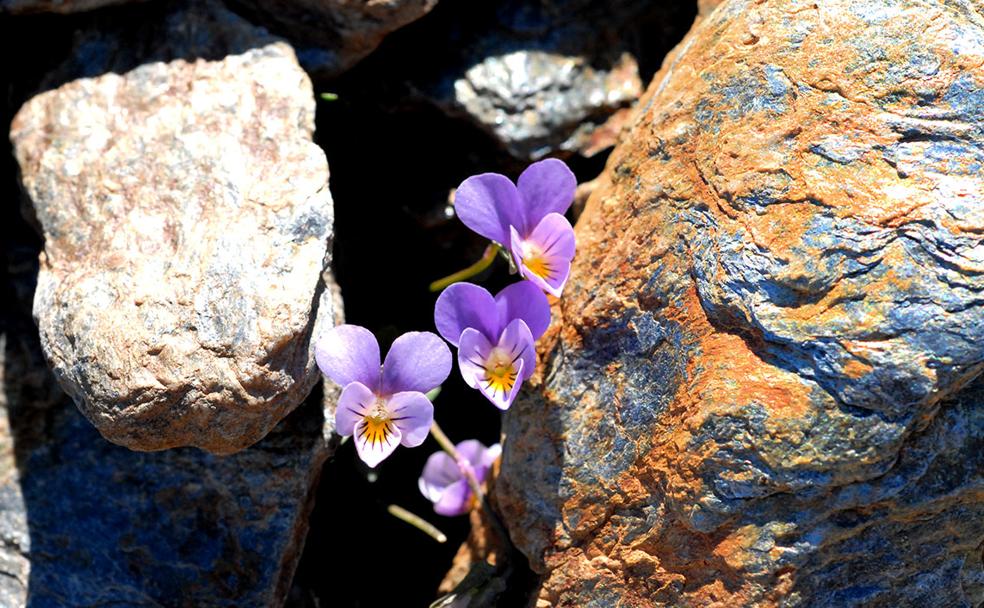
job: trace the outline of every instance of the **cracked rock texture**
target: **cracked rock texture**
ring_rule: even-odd
[[[373,51],[388,34],[422,17],[437,5],[438,0],[232,0],[251,16],[302,47],[306,67],[311,70],[320,78],[329,78],[339,75]]]
[[[25,103],[13,121],[11,134],[24,185],[46,238],[34,307],[45,354],[60,383],[105,438],[136,450],[197,446],[215,453],[231,453],[257,442],[305,398],[318,378],[312,349],[319,319],[329,323],[335,314],[322,276],[330,251],[333,215],[324,153],[312,141],[315,106],[310,82],[286,44],[212,3],[186,3],[137,27],[83,32],[71,57],[48,88]]]
[[[30,311],[30,296],[37,270],[36,253],[6,249],[6,268],[0,268],[0,427],[0,574],[0,605],[5,607],[174,606],[282,606],[303,545],[320,468],[331,452],[332,415],[315,395],[279,424],[263,441],[233,456],[218,457],[190,447],[154,453],[136,453],[104,441],[72,405],[47,368]]]
[[[632,129],[617,147],[577,226],[579,251],[553,327],[542,343],[540,383],[507,412],[505,452],[495,492],[513,539],[541,577],[536,606],[899,607],[975,608],[984,603],[984,382],[978,376],[984,363],[984,10],[980,2],[915,0],[832,0],[825,2],[727,0],[687,37],[654,80]]]
[[[441,64],[441,76],[421,79],[419,93],[443,110],[477,125],[515,158],[526,161],[549,155],[579,153],[589,156],[613,144],[634,103],[643,91],[637,56],[641,48],[638,24],[653,20],[668,20],[683,9],[673,3],[653,3],[636,0],[601,1],[510,0],[496,4],[494,13],[481,21],[476,32],[459,32],[448,43],[456,55]],[[654,26],[647,31],[654,46],[668,33]]]

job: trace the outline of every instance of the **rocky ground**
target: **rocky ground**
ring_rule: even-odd
[[[0,573],[0,606],[424,606],[460,582],[474,594],[470,606],[967,607],[984,606],[984,250],[984,5],[975,0],[686,1],[510,0],[61,1],[0,0],[0,45],[7,63],[0,113],[12,146],[0,159]],[[435,444],[402,452],[371,473],[333,433],[334,389],[320,384],[311,345],[320,330],[344,320],[371,328],[385,343],[406,330],[432,329],[430,282],[475,260],[485,246],[453,217],[448,194],[464,177],[488,170],[515,176],[528,162],[548,156],[565,158],[579,179],[578,257],[540,353],[542,367],[502,421],[505,454],[492,485],[492,500],[509,530],[506,547],[476,518],[440,519],[416,490],[416,477]],[[499,414],[457,383],[448,383],[435,414],[450,436],[499,440]],[[451,541],[441,546],[384,512],[394,502],[439,522]],[[493,289],[510,280],[501,267],[484,277]]]

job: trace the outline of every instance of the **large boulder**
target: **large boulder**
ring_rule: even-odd
[[[329,323],[335,313],[321,274],[329,260],[333,216],[326,159],[312,140],[315,104],[310,83],[289,46],[214,4],[195,1],[138,27],[84,33],[58,78],[67,81],[31,98],[14,118],[11,133],[24,187],[44,231],[45,245],[34,308],[44,350],[58,380],[100,432],[112,441],[140,451],[192,445],[217,453],[231,453],[258,441],[307,396],[319,376],[312,353],[319,318]]]
[[[984,18],[979,3],[926,0],[833,0],[822,2],[727,0],[697,26],[655,77],[632,129],[615,151],[577,226],[579,250],[553,329],[542,342],[540,383],[507,413],[505,453],[495,493],[513,539],[540,576],[537,606],[686,606],[977,607],[984,601],[984,380],[976,379],[984,363]]]
[[[5,607],[174,606],[282,606],[303,546],[320,469],[332,450],[333,417],[316,394],[284,420],[263,441],[235,455],[221,458],[190,447],[153,453],[137,453],[104,441],[71,403],[46,367],[36,329],[29,315],[31,289],[38,265],[4,244],[6,264],[0,265],[0,358],[0,574],[0,605]],[[333,403],[334,392],[325,398],[325,405]],[[1,216],[9,225],[13,213]],[[28,295],[23,307],[17,296]]]

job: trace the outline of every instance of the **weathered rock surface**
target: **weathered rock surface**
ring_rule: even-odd
[[[637,63],[631,55],[624,53],[611,65],[601,69],[592,66],[589,58],[535,50],[519,50],[489,57],[467,69],[453,84],[453,97],[440,100],[448,111],[463,115],[488,131],[516,157],[524,159],[537,159],[556,151],[596,150],[600,147],[593,138],[608,116],[634,102],[642,92]]]
[[[834,0],[823,2],[728,0],[694,30],[655,78],[637,122],[616,150],[577,227],[579,251],[554,327],[544,340],[540,384],[507,412],[505,453],[495,493],[514,540],[541,577],[538,606],[978,607],[984,600],[984,380],[977,378],[984,363],[984,16],[980,3],[921,0]]]
[[[653,3],[628,0],[613,2],[578,0],[574,2],[511,0],[497,3],[494,14],[480,21],[476,31],[458,32],[447,44],[455,53],[440,64],[441,76],[421,79],[419,93],[450,114],[464,118],[488,132],[508,153],[525,162],[551,154],[578,152],[589,156],[612,145],[633,104],[642,93],[638,55],[642,47],[633,35],[641,21],[670,18],[682,9],[674,3]]]
[[[712,11],[718,6],[723,3],[723,0],[698,0],[698,12],[700,19],[709,16]]]
[[[333,217],[325,156],[311,140],[314,124],[313,88],[289,46],[214,4],[192,2],[134,30],[84,34],[60,76],[70,81],[29,99],[14,119],[11,133],[24,184],[44,231],[45,245],[34,308],[44,350],[58,380],[100,432],[112,441],[140,451],[192,445],[217,453],[235,452],[259,440],[306,396],[318,378],[311,339],[317,332],[316,319],[330,320],[335,314],[321,275],[328,261]]]
[[[217,457],[190,447],[154,453],[136,453],[104,441],[71,404],[44,363],[36,328],[30,318],[30,295],[37,264],[7,248],[7,264],[0,268],[0,425],[0,574],[0,605],[12,608],[20,606],[278,606],[282,604],[303,546],[314,489],[323,462],[331,453],[332,416],[315,396],[279,424],[262,442],[233,456]]]
[[[427,14],[437,4],[437,0],[234,0],[250,17],[305,48],[305,65],[320,77],[330,78],[342,73],[374,50],[388,34]]]

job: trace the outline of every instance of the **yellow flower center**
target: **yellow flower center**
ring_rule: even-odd
[[[366,423],[362,429],[359,439],[371,445],[382,444],[387,443],[389,436],[393,433],[393,429],[389,420],[382,420],[374,418],[366,418]]]
[[[365,416],[365,423],[358,438],[371,445],[378,443],[386,443],[390,436],[395,431],[390,419],[390,413],[382,400],[377,400],[371,409]]]
[[[544,255],[540,248],[527,242],[523,247],[523,255],[522,257],[523,263],[529,271],[540,278],[547,279],[551,273],[551,266]]]
[[[515,366],[515,362],[508,352],[497,347],[490,354],[485,365],[487,388],[495,394],[501,390],[505,396],[511,391],[517,380],[517,371]]]

